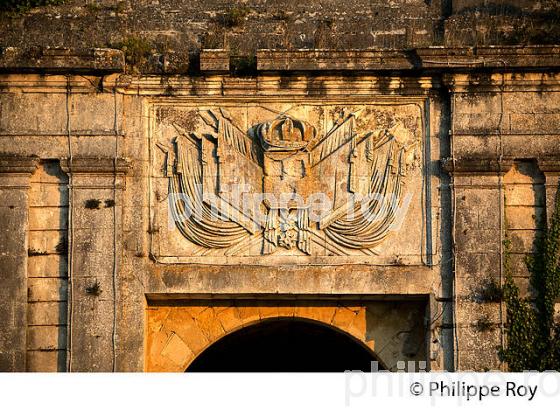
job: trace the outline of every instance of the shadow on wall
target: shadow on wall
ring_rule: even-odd
[[[414,302],[388,302],[382,303],[378,302],[369,305],[366,326],[367,339],[375,340],[375,351],[387,364],[389,371],[403,370],[397,368],[397,362],[418,362],[427,360],[426,345],[426,304]]]

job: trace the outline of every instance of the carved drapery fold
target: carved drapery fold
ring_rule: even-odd
[[[405,171],[406,165],[404,160],[405,148],[397,146],[395,139],[392,135],[386,133],[381,142],[376,145],[375,150],[386,151],[385,156],[381,152],[373,159],[372,172],[369,191],[370,195],[363,201],[356,202],[353,210],[353,216],[339,218],[325,228],[326,235],[335,242],[351,249],[357,249],[372,248],[379,244],[388,234],[396,218],[396,210],[400,207],[402,200],[402,177]]]
[[[177,227],[184,236],[195,244],[208,248],[227,248],[234,245],[249,235],[248,231],[236,223],[226,219],[204,201],[202,186],[202,167],[199,159],[200,155],[197,141],[186,142],[184,138],[177,138],[176,143],[177,148],[175,172],[169,179],[169,192],[174,194],[170,204],[171,212]]]

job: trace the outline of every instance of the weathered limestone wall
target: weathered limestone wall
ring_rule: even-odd
[[[286,50],[309,49],[407,49],[432,46],[467,46],[537,44],[555,44],[560,42],[558,3],[554,0],[395,0],[388,1],[368,0],[299,2],[294,0],[158,0],[66,0],[63,5],[36,8],[22,14],[0,13],[0,53],[10,56],[13,46],[24,50],[17,58],[20,67],[44,58],[41,50],[56,48],[117,48],[125,51],[128,63],[136,70],[153,73],[192,73],[197,71],[199,54],[202,49],[227,49],[232,55],[243,56],[238,62],[241,69],[252,66],[257,49],[281,49]]]
[[[149,49],[161,54],[176,54],[181,60],[191,52],[205,48],[226,48],[244,54],[262,48],[298,49],[303,48],[350,48],[424,46],[437,42],[443,0],[408,0],[378,1],[353,0],[342,3],[334,0],[306,3],[290,0],[259,1],[197,0],[162,1],[136,0],[132,1],[98,0],[94,1],[72,0],[61,6],[32,10],[28,15],[2,19],[1,46],[26,47],[30,45],[68,47],[114,47],[128,38],[142,39]]]
[[[3,370],[20,371],[26,371],[26,339],[28,306],[27,299],[27,266],[29,195],[30,177],[36,168],[37,162],[35,158],[22,158],[12,157],[0,159],[0,190],[3,200],[0,209],[0,230],[2,237],[0,244],[0,262],[3,285],[1,291],[1,295],[4,301],[1,306],[2,328],[0,339],[0,366]]]
[[[4,200],[0,207],[2,296],[1,370],[134,371],[184,369],[190,356],[213,340],[191,322],[205,309],[216,314],[215,299],[236,307],[227,318],[211,322],[227,333],[247,323],[245,305],[264,303],[270,310],[258,318],[296,316],[305,299],[309,311],[298,316],[320,320],[320,303],[326,303],[335,315],[322,321],[363,341],[393,369],[399,360],[427,361],[427,369],[478,370],[500,368],[495,349],[502,342],[505,307],[484,292],[489,280],[503,281],[504,237],[511,236],[516,265],[528,251],[542,214],[550,213],[557,184],[560,141],[557,60],[556,48],[492,49],[417,49],[412,63],[409,52],[284,52],[264,51],[257,53],[258,76],[240,77],[228,74],[229,57],[214,51],[201,56],[211,73],[199,76],[123,75],[118,52],[105,50],[81,55],[49,56],[35,72],[0,74],[0,187]],[[392,130],[413,154],[402,161],[403,186],[415,195],[402,226],[377,245],[352,251],[324,238],[319,227],[312,226],[308,233],[320,238],[310,248],[278,241],[266,255],[260,228],[251,233],[255,242],[233,252],[198,245],[177,230],[168,231],[169,178],[193,177],[173,161],[177,137],[208,151],[194,156],[188,166],[227,166],[226,177],[244,176],[248,182],[266,167],[247,163],[256,140],[236,145],[246,156],[205,154],[224,147],[215,118],[233,123],[241,142],[247,130],[271,120],[287,109],[295,123],[314,125],[322,137],[334,134],[337,127],[354,106],[359,113],[349,141],[356,135],[371,135],[370,130]],[[300,183],[314,164],[302,155],[300,167],[288,168],[291,187],[315,189],[329,177],[343,192],[356,169],[368,178],[366,159],[376,157],[357,142],[351,151],[341,138],[330,145],[341,155],[318,176]],[[80,60],[82,73],[65,75],[56,72],[67,58]],[[414,356],[405,342],[392,336],[415,329]],[[355,317],[336,319],[334,304],[352,306]],[[266,172],[265,182],[284,190],[284,179],[274,172]],[[271,162],[284,158],[258,145]],[[161,314],[176,318],[160,327]],[[197,310],[183,312],[195,299]],[[224,176],[217,172],[208,183]],[[518,275],[522,285],[526,271]]]
[[[152,140],[154,127],[158,120],[153,107],[169,102],[218,101],[224,97],[229,101],[288,100],[279,77],[245,79],[222,77],[194,80],[186,78],[173,78],[174,99],[168,97],[170,86],[157,77],[105,76],[101,85],[100,77],[72,76],[7,75],[3,79],[4,89],[0,129],[2,133],[2,151],[4,155],[37,155],[44,162],[31,178],[38,184],[50,182],[54,185],[33,187],[30,228],[22,225],[30,241],[25,252],[30,253],[29,262],[22,266],[17,261],[3,266],[7,273],[17,264],[28,283],[16,280],[15,285],[31,290],[21,309],[31,312],[28,335],[19,337],[28,353],[26,368],[30,370],[57,370],[64,361],[64,348],[68,347],[67,361],[71,371],[147,370],[145,318],[146,300],[191,298],[195,295],[212,295],[227,299],[247,295],[257,299],[271,295],[323,295],[348,297],[363,294],[397,298],[393,305],[398,319],[385,324],[368,324],[369,332],[378,332],[379,342],[414,327],[424,335],[417,342],[420,360],[428,354],[426,318],[432,308],[428,300],[438,285],[438,270],[422,264],[427,258],[436,263],[441,257],[437,248],[438,224],[430,225],[430,248],[425,248],[427,242],[413,239],[414,252],[408,256],[391,249],[386,250],[385,266],[373,267],[363,257],[360,265],[345,259],[331,267],[325,255],[316,259],[315,266],[300,262],[295,264],[279,257],[266,264],[254,255],[252,261],[231,263],[228,259],[209,258],[200,264],[179,260],[175,263],[158,259],[161,255],[157,236],[167,235],[168,223],[156,224],[151,216],[162,201],[154,182],[161,172],[155,157],[162,153]],[[304,76],[290,79],[289,98],[304,101],[308,92],[315,89],[314,107],[322,100],[348,104],[373,94],[382,102],[406,106],[414,101],[416,116],[428,109],[426,116],[435,129],[439,129],[441,118],[436,100],[432,105],[424,103],[428,93],[420,84],[430,84],[431,80],[391,79],[389,83],[373,76],[349,82],[340,77],[325,77],[318,81]],[[70,226],[67,242],[69,275],[67,289],[64,266],[58,266],[58,271],[39,267],[63,262],[61,239],[67,235],[62,219]],[[421,297],[420,313],[411,315],[397,309],[399,301]],[[43,189],[57,189],[56,177],[69,186],[68,197],[45,195]],[[421,206],[406,219],[414,222],[414,214],[420,215],[425,200],[424,185],[419,182],[415,200]],[[393,351],[396,359],[405,357],[401,340],[395,340],[385,353]],[[35,313],[37,309],[46,315],[52,306],[59,306],[58,316],[49,316],[39,323]],[[434,192],[431,212],[436,216],[441,208],[438,196]],[[68,340],[62,340],[65,324],[64,306],[68,305]],[[58,163],[64,174],[45,175],[45,166],[55,169]],[[429,154],[437,163],[439,147],[435,139]],[[44,332],[60,332],[36,339],[39,324]],[[425,224],[415,223],[421,236],[427,235]],[[395,94],[399,88],[405,95],[401,101]],[[419,127],[416,135],[424,135],[426,129]],[[437,179],[435,167],[428,177]],[[192,98],[193,89],[198,89],[199,97]],[[422,175],[421,160],[417,171]]]
[[[505,276],[503,264],[505,257],[511,257],[512,267],[522,290],[527,290],[527,271],[522,262],[524,255],[533,251],[537,222],[542,220],[545,178],[548,172],[555,170],[547,160],[558,158],[558,124],[557,75],[529,73],[525,74],[497,74],[485,76],[456,76],[450,80],[452,95],[452,153],[454,160],[454,227],[456,291],[456,322],[459,343],[455,348],[460,369],[481,370],[500,367],[495,349],[504,343],[501,329],[505,322],[505,308],[497,298],[494,284],[502,284]],[[505,240],[511,241],[511,250],[504,246]]]

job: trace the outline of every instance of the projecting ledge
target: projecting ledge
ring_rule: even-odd
[[[560,67],[560,46],[490,46],[486,47],[459,47],[455,48],[439,47],[432,47],[402,50],[394,49],[362,50],[320,50],[316,49],[284,50],[257,50],[257,70],[262,71],[315,71],[320,70],[347,71],[391,71],[428,70],[432,71],[469,70],[483,68],[510,69]]]

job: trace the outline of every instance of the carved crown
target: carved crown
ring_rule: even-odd
[[[315,141],[317,133],[315,128],[310,124],[304,121],[299,120],[283,115],[272,121],[264,123],[258,125],[256,131],[263,147],[267,151],[296,151],[311,147]]]

